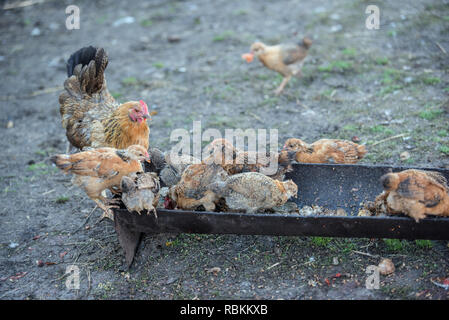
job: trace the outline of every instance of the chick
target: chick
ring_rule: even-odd
[[[218,202],[220,199],[216,194],[207,188],[212,183],[219,181],[224,181],[228,176],[221,166],[215,165],[207,165],[202,163],[200,164],[192,164],[184,171],[178,184],[170,188],[170,198],[176,202],[179,208],[184,209],[194,210],[202,205],[206,211],[214,211]]]
[[[327,163],[348,164],[352,164],[356,163],[363,158],[367,151],[366,150],[365,146],[357,144],[347,140],[329,139],[322,139],[310,144],[309,144],[299,139],[291,138],[286,141],[282,150],[292,151],[296,151],[295,159],[297,162],[306,163]]]
[[[102,194],[103,190],[115,188],[120,185],[121,177],[138,172],[143,172],[141,161],[145,160],[150,161],[149,155],[144,147],[137,145],[133,145],[123,150],[111,148],[103,148],[93,149],[69,155],[63,154],[56,155],[51,157],[51,161],[60,169],[66,173],[73,173],[72,183],[83,189],[86,193],[88,197],[95,201],[100,208],[104,211],[103,217],[107,217],[113,220],[113,214],[110,209],[114,207],[107,204],[114,202],[114,199],[106,199]]]
[[[224,181],[218,181],[211,184],[208,188],[217,195],[224,198],[229,209],[239,211],[243,210],[249,213],[254,213],[260,210],[273,208],[285,204],[290,197],[297,197],[298,188],[296,184],[291,180],[283,182],[270,178],[260,173],[254,172],[248,172],[231,176]]]
[[[202,163],[209,164],[219,164],[230,175],[246,172],[259,172],[276,179],[282,180],[285,173],[291,169],[291,156],[287,157],[287,152],[275,153],[277,152],[271,152],[243,151],[236,148],[226,139],[214,139],[206,148],[206,153],[210,155],[204,159]]]
[[[416,222],[426,217],[426,215],[449,216],[449,197],[448,193],[449,189],[445,177],[437,172],[411,169],[396,173],[388,173],[381,177],[381,182],[384,188],[384,193],[379,196],[376,200],[377,202],[384,201],[388,213],[393,214],[403,213],[415,219]]]
[[[279,73],[284,77],[282,82],[279,87],[275,91],[276,95],[280,95],[292,76],[301,77],[301,69],[305,58],[306,58],[309,49],[312,44],[312,40],[306,37],[299,43],[295,44],[296,43],[282,44],[273,46],[269,46],[261,42],[256,42],[251,45],[251,53],[241,56],[248,62],[252,61],[254,55],[268,68]]]
[[[180,155],[173,157],[169,152],[165,156],[165,164],[164,168],[160,171],[160,177],[162,181],[164,186],[171,187],[175,185],[180,181],[182,173],[184,172],[186,168],[192,164],[198,164],[202,162],[198,159],[189,155]]]
[[[133,177],[126,176],[122,177],[121,183],[122,195],[121,197],[124,204],[130,212],[135,211],[141,214],[141,211],[147,210],[148,213],[153,212],[157,219],[157,214],[156,209],[159,199],[159,192],[160,186],[159,179],[155,173],[137,173],[137,175]]]

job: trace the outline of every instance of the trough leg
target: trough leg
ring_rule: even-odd
[[[121,219],[119,214],[114,214],[114,219],[115,229],[118,236],[119,242],[125,253],[125,258],[128,269],[129,269],[133,261],[136,251],[141,239],[141,232],[137,232],[132,230],[127,226],[126,222]]]

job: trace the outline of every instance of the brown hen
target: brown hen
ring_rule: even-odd
[[[147,105],[142,101],[130,101],[123,104],[117,103],[107,89],[104,73],[108,63],[108,56],[103,48],[85,47],[72,54],[67,64],[68,79],[64,82],[65,91],[59,95],[60,111],[62,118],[62,125],[66,131],[67,138],[72,145],[81,150],[85,147],[111,147],[119,149],[123,149],[136,144],[148,149],[149,145],[149,128],[146,120],[150,117]]]

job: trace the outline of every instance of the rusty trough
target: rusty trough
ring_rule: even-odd
[[[122,209],[114,209],[115,227],[121,245],[124,251],[127,265],[131,266],[137,248],[143,234],[172,233],[227,234],[258,235],[342,237],[449,240],[449,218],[429,217],[417,223],[411,218],[404,216],[372,217],[357,217],[361,202],[372,201],[382,190],[379,180],[382,175],[390,171],[399,171],[409,169],[411,167],[359,165],[296,164],[293,171],[287,175],[286,179],[292,179],[298,186],[299,192],[296,201],[299,207],[317,205],[331,209],[344,209],[349,216],[301,216],[297,214],[255,214],[173,210],[159,209],[157,219],[152,215],[139,214]],[[419,168],[425,170],[440,171],[449,181],[449,169]]]

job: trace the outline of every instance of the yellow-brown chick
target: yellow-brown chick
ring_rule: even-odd
[[[148,214],[153,213],[157,219],[156,207],[159,200],[160,183],[156,173],[137,173],[136,177],[122,176],[121,185],[122,194],[121,198],[129,212],[135,211],[139,214],[146,210]]]
[[[65,91],[59,95],[60,111],[63,129],[66,129],[66,135],[71,145],[81,150],[86,147],[111,147],[119,149],[125,149],[133,144],[141,145],[147,150],[149,146],[149,128],[147,121],[150,117],[147,105],[142,101],[130,101],[123,104],[117,103],[107,89],[104,72],[108,64],[108,56],[103,48],[85,47],[72,54],[67,64],[67,71],[68,77],[64,83]]]
[[[295,158],[297,162],[304,163],[326,163],[349,164],[353,164],[361,160],[366,153],[367,152],[365,146],[357,144],[347,140],[327,139],[322,139],[310,144],[307,143],[299,139],[291,138],[286,141],[283,148],[284,150],[296,152]]]
[[[384,202],[388,213],[393,214],[403,213],[415,219],[416,222],[426,217],[426,215],[449,216],[449,199],[447,182],[444,176],[437,172],[410,169],[401,172],[393,173],[388,173],[381,177],[381,182],[384,188],[384,192],[376,198],[376,202]]]
[[[254,213],[260,210],[270,209],[285,204],[290,197],[297,197],[298,187],[292,180],[282,182],[256,172],[247,172],[230,176],[224,181],[218,181],[211,184],[208,188],[218,196],[225,198],[226,204],[229,209],[237,211],[245,211],[248,213]]]
[[[206,148],[206,154],[209,154],[202,162],[206,164],[216,164],[222,166],[225,171],[230,175],[246,172],[260,172],[273,178],[282,180],[284,174],[290,169],[290,159],[285,152],[278,153],[270,152],[243,151],[236,148],[226,139],[214,139]]]
[[[284,77],[282,82],[275,92],[277,95],[281,94],[289,80],[290,80],[292,76],[301,77],[301,69],[305,58],[306,58],[309,49],[312,44],[312,40],[306,37],[298,44],[292,43],[269,46],[261,42],[256,42],[251,45],[251,53],[244,56],[245,59],[250,63],[253,59],[254,54],[264,65],[264,66],[279,73]]]
[[[201,163],[202,164],[193,164],[187,167],[183,173],[180,182],[176,185],[170,188],[170,198],[177,203],[177,207],[183,209],[194,210],[201,206],[203,206],[206,211],[214,211],[220,199],[215,193],[208,189],[208,186],[212,183],[219,181],[224,181],[228,176],[221,166],[213,164],[209,165]]]
[[[69,154],[61,154],[53,156],[51,160],[57,167],[66,173],[73,173],[72,183],[84,190],[89,198],[96,202],[99,207],[104,211],[104,216],[113,219],[113,215],[110,209],[114,206],[108,206],[112,201],[103,197],[101,193],[105,190],[115,187],[120,187],[122,177],[128,175],[138,172],[143,172],[141,161],[149,159],[146,149],[138,145],[133,145],[124,150],[109,148],[100,148],[68,155]]]

